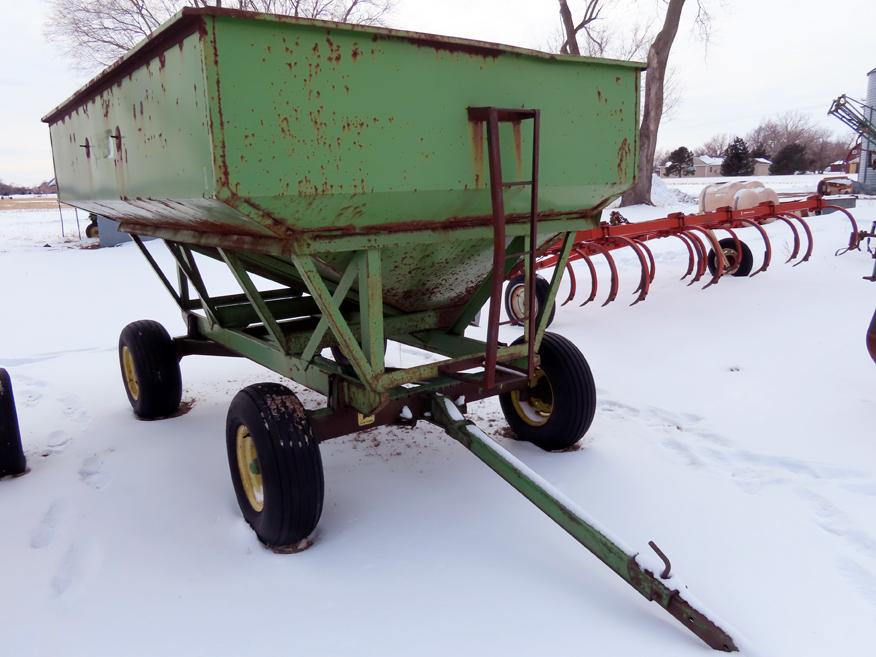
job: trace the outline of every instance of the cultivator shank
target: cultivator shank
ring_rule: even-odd
[[[570,281],[570,291],[562,306],[574,300],[578,290],[576,275],[571,262],[581,260],[586,263],[590,276],[590,291],[582,306],[595,300],[599,289],[597,271],[592,259],[599,255],[606,260],[610,274],[609,290],[603,306],[617,299],[619,287],[618,269],[612,251],[623,248],[632,248],[640,264],[641,273],[632,306],[646,299],[656,274],[656,261],[646,242],[660,238],[675,237],[684,244],[688,254],[688,266],[680,280],[690,277],[689,286],[701,281],[708,270],[711,276],[702,289],[717,284],[725,274],[752,277],[767,270],[771,263],[773,250],[770,238],[762,225],[778,220],[790,230],[793,242],[791,254],[785,262],[797,265],[809,260],[813,251],[813,235],[805,217],[824,211],[842,212],[851,224],[850,243],[836,254],[859,249],[861,239],[868,234],[860,232],[853,216],[844,208],[834,205],[817,195],[804,199],[778,203],[766,202],[752,208],[735,210],[728,207],[709,212],[694,214],[673,213],[663,218],[634,223],[628,221],[617,211],[612,212],[609,220],[592,229],[577,232],[568,263],[564,266]],[[744,262],[751,253],[735,231],[749,227],[757,231],[764,245],[764,255],[760,266],[756,268]],[[558,265],[562,244],[558,241],[542,251],[536,264],[538,270]],[[726,232],[730,238],[718,241],[715,231]]]

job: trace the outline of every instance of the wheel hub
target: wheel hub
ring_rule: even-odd
[[[134,364],[133,356],[128,346],[124,345],[122,351],[122,358],[125,381],[128,391],[135,401],[139,399],[140,391],[139,381]]]
[[[722,250],[726,262],[725,273],[733,275],[738,270],[740,262],[740,258],[735,248],[725,248]]]
[[[262,475],[256,447],[249,430],[245,425],[240,425],[237,430],[236,437],[236,449],[238,469],[242,485],[249,504],[256,512],[261,512],[264,507],[264,491]]]
[[[554,403],[554,392],[549,380],[541,369],[537,369],[534,377],[525,391],[515,390],[510,393],[513,406],[519,417],[532,426],[541,426],[547,423],[553,411]]]
[[[510,307],[515,320],[522,323],[526,316],[526,303],[525,284],[521,283],[513,288],[510,294]],[[538,301],[535,297],[533,300],[533,312],[538,313]]]

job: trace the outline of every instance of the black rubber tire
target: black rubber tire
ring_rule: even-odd
[[[118,346],[120,367],[125,390],[132,407],[137,416],[144,419],[156,419],[174,414],[179,408],[182,395],[182,382],[178,356],[172,339],[160,323],[150,320],[140,320],[127,325],[121,333]],[[126,346],[130,353],[139,390],[137,395],[133,392],[126,376],[124,353]]]
[[[515,288],[521,288],[524,284],[524,275],[519,275],[509,280],[505,288],[504,303],[506,315],[512,324],[521,325],[522,321],[521,317],[513,311],[512,296],[515,292]],[[544,278],[540,276],[536,276],[535,292],[536,296],[538,318],[541,319],[541,309],[545,307],[550,288],[550,283]],[[557,304],[553,304],[547,324],[549,326],[552,322],[554,318]]]
[[[85,227],[85,234],[87,238],[99,238],[99,226],[95,223],[91,223]]]
[[[522,417],[515,406],[515,392],[506,393],[499,396],[501,406],[506,419],[518,439],[530,442],[546,451],[553,451],[567,449],[579,441],[586,433],[593,421],[596,407],[596,389],[593,375],[585,358],[576,345],[561,335],[545,332],[539,352],[541,359],[540,370],[549,382],[552,395],[552,408],[543,425],[535,426]],[[522,337],[515,342],[522,343]]]
[[[287,387],[274,383],[261,383],[249,386],[236,394],[229,408],[226,424],[226,442],[232,482],[243,517],[263,543],[274,548],[294,546],[308,537],[316,527],[321,515],[324,496],[324,476],[318,441],[314,437],[304,409],[297,397]],[[249,500],[242,480],[238,461],[237,434],[240,426],[245,426],[254,444],[263,487],[262,508],[258,511]]]
[[[5,369],[0,368],[0,477],[23,474],[26,470],[26,459],[23,452],[16,408],[10,376]]]
[[[741,261],[737,269],[731,275],[737,277],[744,277],[749,275],[753,267],[753,255],[751,250],[744,241],[739,240],[742,251]],[[717,269],[716,255],[714,249],[710,249],[707,256],[707,264],[709,272],[714,275]],[[736,241],[732,238],[726,238],[719,241],[720,248],[736,250]]]

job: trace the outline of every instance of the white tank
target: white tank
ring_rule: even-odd
[[[862,149],[858,176],[858,180],[868,193],[876,193],[876,143],[862,136]],[[872,108],[876,108],[876,67],[868,73],[866,105]],[[876,125],[876,111],[864,109],[865,114],[872,125]]]

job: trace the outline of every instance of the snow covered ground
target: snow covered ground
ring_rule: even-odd
[[[0,482],[0,655],[236,656],[281,653],[319,655],[706,655],[709,650],[654,604],[648,603],[456,443],[431,427],[381,429],[324,443],[326,506],[312,549],[285,557],[263,549],[241,518],[228,475],[224,442],[225,413],[233,394],[250,383],[280,378],[242,359],[187,358],[182,365],[188,414],[157,422],[138,422],[125,399],[116,357],[117,334],[127,321],[157,319],[175,333],[184,329],[172,303],[133,245],[91,251],[60,238],[56,212],[0,212],[0,365],[12,373],[30,474]],[[791,247],[784,225],[766,227],[774,240],[774,265],[756,279],[725,279],[705,292],[678,282],[688,259],[678,240],[654,243],[658,275],[647,302],[628,308],[639,270],[632,254],[618,253],[622,293],[615,305],[560,308],[552,329],[576,341],[590,361],[600,390],[597,417],[579,451],[551,454],[500,436],[505,424],[495,399],[470,405],[471,418],[625,541],[644,551],[651,538],[666,552],[694,595],[730,625],[745,654],[788,657],[870,654],[876,610],[876,443],[872,436],[875,367],[865,351],[864,334],[874,306],[873,285],[860,279],[872,269],[867,253],[832,254],[847,242],[848,226],[835,214],[811,220],[817,246],[811,262],[795,268],[780,263]],[[876,201],[861,201],[856,213],[864,226],[876,218]],[[676,208],[631,208],[623,213],[641,220]],[[404,365],[412,356],[390,343],[389,362]],[[170,263],[162,244],[148,244],[161,263]],[[292,385],[312,407],[320,399]],[[508,326],[502,338],[512,340],[519,331]],[[756,259],[763,247],[751,238]]]

